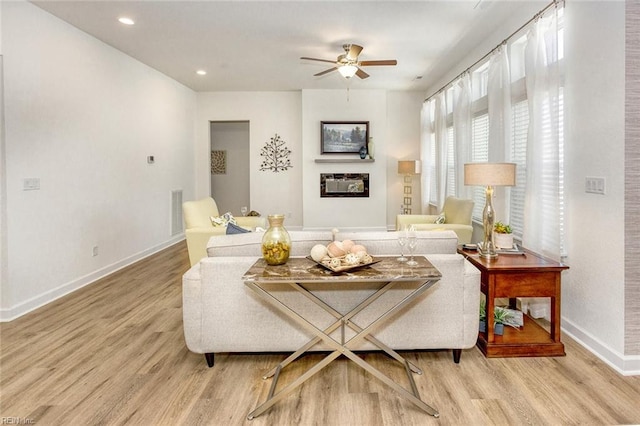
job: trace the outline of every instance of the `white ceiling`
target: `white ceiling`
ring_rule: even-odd
[[[80,0],[76,1],[33,1],[36,5],[93,36],[197,91],[269,91],[311,89],[335,89],[349,86],[356,89],[425,90],[441,78],[446,71],[463,60],[471,62],[479,58],[464,58],[467,53],[483,42],[496,37],[496,44],[509,34],[495,32],[505,18],[515,13],[522,17],[522,24],[549,1],[434,0],[430,1],[108,1]],[[327,63],[300,60],[301,55],[334,61],[340,53],[345,42],[364,46],[359,60],[397,59],[399,65],[368,67],[364,69],[371,76],[364,81],[354,77],[349,83],[335,71],[319,78],[312,75],[333,66]],[[124,26],[116,20],[124,15],[136,21],[134,26]],[[199,69],[207,70],[207,76],[199,76],[194,72]]]

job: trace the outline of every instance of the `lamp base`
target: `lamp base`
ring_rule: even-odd
[[[477,248],[478,246],[478,253],[480,257],[487,259],[497,259],[498,255],[495,250],[495,248],[492,249],[491,247],[485,250],[484,245],[483,243],[478,243]]]
[[[486,203],[483,212],[483,222],[484,238],[482,243],[478,244],[478,252],[481,257],[487,259],[496,259],[498,256],[495,249],[493,231],[494,233],[494,224],[495,212],[492,205],[493,187],[491,186],[487,186],[486,191]]]

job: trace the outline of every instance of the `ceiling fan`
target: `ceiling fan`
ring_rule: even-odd
[[[381,60],[361,61],[357,60],[359,55],[363,49],[363,47],[355,44],[344,44],[343,47],[345,53],[338,56],[336,61],[306,57],[301,57],[300,59],[324,62],[332,63],[336,66],[313,75],[316,76],[321,76],[336,70],[339,71],[342,76],[348,79],[356,75],[363,80],[370,76],[359,67],[370,66],[397,65],[397,60]]]

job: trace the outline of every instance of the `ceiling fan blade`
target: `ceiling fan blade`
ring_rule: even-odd
[[[368,78],[369,76],[369,74],[368,74],[361,69],[359,67],[358,70],[357,69],[356,74],[359,78],[364,79]]]
[[[363,47],[358,45],[352,44],[351,44],[347,53],[346,52],[346,57],[350,60],[354,61],[356,60],[363,49]]]
[[[374,60],[370,61],[363,61],[359,62],[360,67],[361,66],[372,66],[393,65],[397,65],[397,60]]]
[[[337,70],[337,67],[334,67],[313,75],[316,76],[321,76],[333,71]]]
[[[307,57],[300,57],[300,59],[305,60],[319,61],[321,62],[334,63],[337,61],[333,60],[328,60],[315,58]]]

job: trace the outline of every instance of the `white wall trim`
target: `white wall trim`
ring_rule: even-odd
[[[633,376],[640,375],[640,356],[635,355],[631,356],[626,356],[612,349],[594,336],[571,322],[563,316],[562,321],[562,332],[570,337],[582,346],[588,350],[620,374],[626,376]]]
[[[184,233],[183,233],[163,243],[137,253],[112,264],[104,267],[84,276],[45,292],[26,301],[7,309],[0,309],[0,322],[9,322],[37,309],[92,283],[104,277],[128,266],[136,262],[152,255],[185,239]]]

